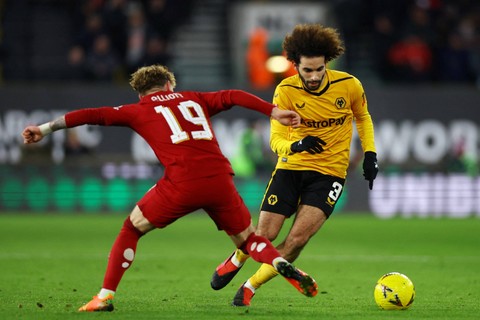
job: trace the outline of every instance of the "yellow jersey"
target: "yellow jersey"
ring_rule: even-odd
[[[277,169],[300,170],[312,170],[325,174],[342,178],[346,177],[350,154],[350,148],[353,131],[353,120],[355,122],[363,150],[376,152],[374,140],[374,131],[372,119],[368,111],[367,101],[365,93],[361,83],[357,78],[345,72],[327,69],[325,75],[323,83],[316,91],[306,90],[298,74],[285,79],[277,86],[274,94],[273,103],[281,109],[294,110],[301,116],[302,120],[299,129],[281,125],[278,121],[271,120],[270,146],[278,156]],[[290,148],[292,143],[309,135],[317,136],[326,142],[323,153],[313,155],[307,152],[293,153]]]

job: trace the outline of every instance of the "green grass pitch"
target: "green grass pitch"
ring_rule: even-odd
[[[404,219],[380,220],[366,214],[351,214],[341,213],[334,215],[311,241],[295,264],[313,276],[319,285],[320,292],[315,298],[306,298],[300,294],[283,279],[277,277],[259,290],[250,308],[236,308],[229,305],[239,285],[255,271],[258,264],[251,259],[228,287],[218,291],[211,290],[209,283],[213,270],[233,249],[233,245],[223,232],[219,232],[205,214],[198,213],[185,217],[166,229],[153,231],[140,240],[137,252],[137,259],[125,275],[116,295],[114,313],[77,313],[78,307],[96,294],[101,285],[109,250],[124,219],[122,214],[0,214],[0,319],[223,319],[478,319],[480,312],[480,219]],[[410,309],[402,311],[383,311],[376,306],[373,299],[374,284],[381,275],[391,271],[406,273],[415,284],[417,297]]]

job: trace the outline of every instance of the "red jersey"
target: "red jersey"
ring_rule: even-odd
[[[165,168],[165,177],[173,182],[177,182],[227,173],[233,174],[232,168],[228,160],[222,153],[212,128],[210,117],[220,112],[227,110],[236,105],[242,106],[270,115],[274,106],[269,103],[241,90],[225,90],[214,92],[201,92],[187,91],[181,92],[161,91],[142,97],[138,103],[112,107],[105,107],[81,109],[67,113],[65,117],[67,128],[85,124],[108,126],[122,126],[129,127],[143,137],[153,150],[158,159]]]

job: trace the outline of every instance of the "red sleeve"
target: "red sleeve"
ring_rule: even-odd
[[[91,108],[81,109],[69,112],[65,114],[65,119],[67,128],[73,127],[86,124],[95,125],[108,126],[112,125],[123,126],[128,126],[131,122],[135,115],[128,111],[132,108],[120,107],[101,107],[99,108]]]
[[[210,106],[210,115],[226,110],[236,105],[260,112],[268,116],[270,116],[273,108],[276,106],[256,96],[241,90],[222,90],[217,92],[205,93],[201,94],[203,98],[207,101]]]
[[[245,107],[262,113],[270,117],[272,110],[275,106],[268,102],[256,96],[241,90],[227,90],[230,94],[230,98],[233,104]]]

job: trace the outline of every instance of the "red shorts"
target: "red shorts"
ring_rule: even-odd
[[[148,191],[137,204],[147,220],[158,228],[162,228],[172,223],[176,220],[190,213],[201,209],[205,210],[214,222],[219,230],[223,230],[229,235],[235,235],[245,230],[251,223],[251,215],[235,187],[232,175],[226,174],[172,184],[171,180],[161,179],[157,184]]]

